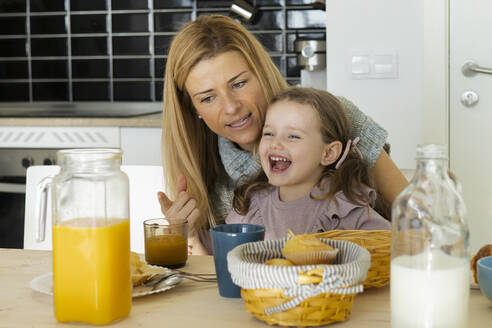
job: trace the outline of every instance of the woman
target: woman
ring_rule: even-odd
[[[168,217],[188,218],[191,230],[190,235],[194,241],[197,231],[206,247],[210,251],[206,228],[217,223],[222,223],[231,209],[234,182],[242,175],[253,176],[261,166],[252,157],[251,151],[259,139],[267,107],[271,99],[289,86],[267,53],[255,37],[240,24],[225,16],[214,15],[200,17],[186,25],[174,38],[169,51],[164,82],[164,101],[162,143],[164,174],[169,194],[176,200],[171,202],[164,193],[159,193],[159,200],[163,213]],[[387,133],[348,101],[340,97],[351,121],[352,137],[360,137],[359,147],[365,159],[372,167],[377,189],[388,202],[392,201],[408,182],[382,148],[386,138]]]

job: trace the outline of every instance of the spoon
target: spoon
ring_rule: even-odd
[[[153,285],[152,290],[160,289],[160,288],[177,285],[178,284],[183,281],[184,278],[178,274],[173,274],[175,275],[171,275],[159,281]]]
[[[171,276],[178,274],[176,271],[174,271],[166,269],[163,273],[157,274],[155,275],[150,279],[144,283],[144,286],[148,287],[152,287]]]

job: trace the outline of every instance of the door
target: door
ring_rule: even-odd
[[[450,0],[450,32],[449,39],[450,45],[449,99],[450,113],[450,167],[456,174],[462,185],[464,198],[468,209],[468,219],[471,236],[471,247],[472,253],[485,244],[492,244],[492,74],[472,72],[465,75],[462,71],[463,65],[468,61],[473,61],[479,66],[490,69],[492,73],[492,42],[490,34],[492,30],[492,0]],[[460,99],[463,96],[468,104],[463,104]]]

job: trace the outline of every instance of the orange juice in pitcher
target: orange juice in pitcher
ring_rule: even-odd
[[[53,250],[54,297],[55,315],[57,320],[62,322],[73,321],[86,322],[94,324],[105,324],[128,315],[131,308],[131,285],[129,259],[130,245],[128,219],[116,219],[98,220],[94,227],[91,219],[73,219],[53,226]]]
[[[41,196],[38,203],[39,217],[38,240],[43,240],[46,220],[46,207],[48,191],[51,191],[53,235],[53,271],[54,313],[59,322],[84,322],[98,325],[107,324],[127,316],[131,309],[132,288],[130,272],[129,192],[128,176],[120,170],[122,152],[117,149],[74,149],[59,151],[57,155],[60,168],[59,174],[41,181],[40,186]]]

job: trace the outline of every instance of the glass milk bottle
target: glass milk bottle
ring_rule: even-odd
[[[446,148],[439,145],[425,145],[417,147],[417,166],[415,175],[408,185],[394,201],[392,211],[391,281],[391,326],[401,328],[413,327],[426,328],[443,328],[466,327],[468,323],[469,275],[469,232],[465,217],[466,210],[459,188],[448,174]]]
[[[47,178],[40,183],[41,194],[38,239],[43,241],[46,218],[46,212],[41,209],[46,206],[46,193],[51,188],[53,243],[53,273],[54,309],[57,320],[61,322],[84,322],[94,324],[105,324],[127,316],[131,308],[130,245],[129,218],[129,186],[128,177],[120,169],[122,153],[116,149],[75,149],[59,151],[57,155],[61,171],[53,178]]]

